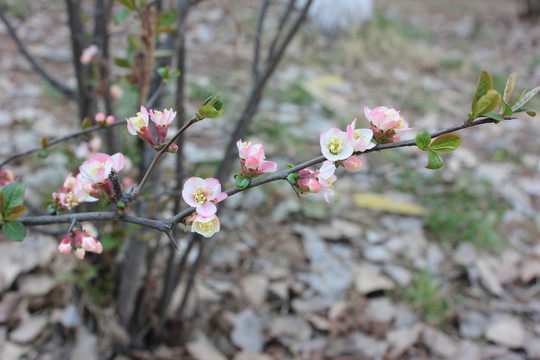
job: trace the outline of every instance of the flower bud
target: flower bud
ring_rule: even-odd
[[[348,158],[348,159],[340,161],[339,164],[349,170],[355,172],[360,170],[363,166],[363,161],[360,157],[356,156],[352,156]]]
[[[113,115],[110,115],[106,117],[105,122],[107,126],[111,126],[114,123],[115,119]]]
[[[98,112],[95,117],[95,119],[96,123],[102,126],[105,125],[106,117],[106,115],[104,113],[100,112]]]

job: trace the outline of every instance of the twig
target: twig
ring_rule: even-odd
[[[289,0],[288,6],[285,9],[280,19],[279,25],[278,25],[276,34],[275,35],[273,39],[269,48],[268,54],[268,58],[267,60],[273,55],[278,41],[281,37],[282,32],[285,27],[285,25],[290,17],[293,11],[294,5],[296,1],[297,0]]]
[[[199,121],[200,121],[197,117],[193,117],[180,129],[177,132],[166,144],[155,156],[148,168],[141,181],[135,190],[130,194],[133,198],[130,200],[136,199],[143,189],[151,174],[156,167],[158,162],[168,149],[171,144],[185,131],[192,125]]]
[[[54,145],[67,140],[71,139],[93,132],[97,130],[102,130],[108,128],[98,125],[96,125],[82,130],[51,140],[49,140],[47,144],[47,148]],[[27,150],[10,155],[9,157],[0,162],[0,167],[12,161],[13,160],[23,156],[43,150],[43,146],[39,146]],[[109,126],[110,127],[126,124],[125,120],[118,120]]]
[[[15,29],[7,19],[1,6],[0,7],[0,18],[6,27],[11,38],[12,38],[20,52],[40,75],[55,88],[65,95],[72,99],[77,100],[77,94],[71,89],[54,78],[49,74],[46,71],[41,65],[39,65],[32,55],[29,53],[24,44],[18,36]]]
[[[259,70],[258,68],[259,64],[260,50],[260,46],[264,22],[266,14],[270,1],[271,0],[265,0],[262,6],[258,21],[257,30],[255,40],[254,53],[254,57],[252,66],[252,70],[254,79],[257,79],[259,74]]]
[[[199,244],[199,252],[195,261],[192,265],[189,270],[188,277],[186,285],[180,305],[176,312],[177,316],[181,316],[187,304],[187,301],[191,292],[191,288],[193,287],[196,274],[200,264],[202,258],[204,247],[204,242],[202,238],[197,233],[194,238]]]

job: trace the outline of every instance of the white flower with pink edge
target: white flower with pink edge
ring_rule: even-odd
[[[122,170],[124,165],[124,157],[122,153],[117,153],[111,156],[103,153],[98,153],[91,158],[92,159],[86,161],[79,167],[80,173],[82,178],[88,181],[92,184],[102,184],[107,180],[112,168],[118,172]]]
[[[348,128],[346,133],[335,127],[320,135],[320,140],[321,152],[326,159],[333,161],[344,160],[353,154],[354,149],[354,136],[352,130]]]
[[[218,218],[215,214],[210,216],[203,216],[199,214],[192,220],[191,227],[191,231],[199,234],[205,237],[210,237],[214,234],[220,230],[220,223]]]
[[[242,142],[242,140],[238,140],[237,145],[239,152],[240,161],[242,169],[242,173],[248,177],[260,175],[264,173],[276,171],[277,165],[275,162],[265,161],[265,153],[262,144],[253,144],[250,142]]]
[[[201,215],[206,217],[214,215],[217,210],[215,204],[227,198],[227,194],[221,192],[221,185],[217,179],[212,178],[204,179],[197,177],[190,177],[185,183],[182,192],[182,196],[185,202],[189,205],[196,208],[196,211]]]
[[[333,183],[337,180],[337,176],[334,173],[336,169],[335,164],[331,161],[328,160],[324,162],[322,166],[318,171],[317,179],[321,185],[321,188],[324,194],[325,201],[329,204],[329,197],[334,195],[334,188]]]
[[[347,132],[352,131],[354,140],[353,147],[353,151],[356,152],[360,151],[363,152],[376,146],[376,144],[370,141],[373,137],[373,131],[370,129],[355,129],[357,118],[347,127]]]

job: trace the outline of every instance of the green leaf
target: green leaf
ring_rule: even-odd
[[[132,0],[118,0],[118,2],[119,2],[125,6],[132,10],[136,10],[136,5],[134,1]]]
[[[25,213],[27,209],[25,206],[21,205],[17,205],[12,208],[11,209],[6,215],[4,218],[4,221],[9,221],[14,220],[21,216]]]
[[[501,95],[495,90],[491,89],[483,96],[478,100],[476,108],[476,112],[472,112],[475,118],[484,114],[491,112],[496,109],[496,107],[500,104],[501,100]]]
[[[476,108],[477,110],[477,103],[481,97],[487,94],[487,92],[493,88],[493,82],[491,77],[488,72],[484,71],[483,70],[479,78],[476,92],[473,100],[472,107],[472,113],[473,115],[477,113]]]
[[[292,173],[287,176],[287,178],[288,182],[293,185],[296,185],[299,178],[299,177],[298,173]]]
[[[509,103],[512,94],[515,87],[516,79],[517,75],[514,71],[509,77],[507,81],[503,95],[503,98],[504,102]]]
[[[92,125],[92,119],[90,117],[86,117],[82,120],[81,125],[81,129],[83,130],[91,127]]]
[[[224,111],[225,110],[221,110],[217,111],[213,106],[209,105],[204,105],[206,106],[201,107],[198,112],[199,115],[199,119],[212,118],[217,118],[223,115]]]
[[[534,117],[536,116],[536,111],[532,109],[525,107],[521,107],[515,111],[516,113],[519,112],[526,112],[529,116]]]
[[[26,230],[23,224],[18,221],[8,221],[3,224],[3,230],[5,234],[10,240],[19,242],[23,240],[26,234]]]
[[[24,184],[21,182],[13,182],[3,187],[2,191],[4,198],[4,210],[5,208],[4,217],[6,217],[10,213],[11,209],[17,206],[22,204],[24,200]]]
[[[513,114],[513,112],[511,106],[507,104],[508,103],[504,100],[502,100],[501,103],[501,109],[499,114],[502,116],[509,116]]]
[[[425,131],[420,132],[416,137],[416,143],[419,149],[423,150],[425,147],[429,145],[431,141],[431,137],[428,131],[423,130]]]
[[[114,63],[118,66],[124,68],[130,68],[131,66],[131,65],[128,59],[124,58],[114,58]]]
[[[527,92],[525,90],[516,100],[512,106],[512,110],[515,111],[524,105],[534,96],[539,92],[540,92],[540,86],[537,87]]]
[[[157,23],[158,27],[172,25],[176,23],[177,19],[178,12],[176,10],[172,9],[160,14]]]
[[[131,10],[129,9],[122,9],[122,10],[118,12],[119,13],[115,16],[114,23],[115,25],[119,25],[122,22],[128,17],[131,12]]]
[[[242,190],[248,187],[250,183],[250,179],[238,174],[235,177],[235,185],[238,189]]]
[[[435,139],[428,147],[428,151],[430,150],[439,153],[444,153],[453,151],[457,149],[461,144],[461,140],[459,136],[455,134],[443,134]]]
[[[155,50],[153,54],[154,58],[161,58],[172,57],[174,54],[174,52],[170,50],[164,49]]]
[[[483,115],[485,116],[493,119],[495,120],[502,121],[506,120],[501,115],[491,112]]]
[[[444,165],[442,158],[435,152],[429,149],[427,149],[428,159],[428,164],[426,168],[435,170],[440,168]]]

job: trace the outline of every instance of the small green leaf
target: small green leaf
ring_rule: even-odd
[[[123,68],[130,68],[131,66],[131,65],[128,59],[124,58],[114,58],[114,61],[115,65],[116,65]]]
[[[508,105],[506,101],[502,100],[501,103],[501,109],[499,114],[502,116],[509,116],[513,114],[513,113],[512,109],[510,105]]]
[[[23,224],[18,221],[8,221],[3,224],[3,230],[5,234],[10,240],[19,242],[23,240],[26,234],[26,230]]]
[[[122,9],[122,10],[118,12],[119,13],[115,16],[114,23],[115,25],[119,25],[122,22],[128,17],[131,12],[131,10],[129,9]]]
[[[221,110],[223,106],[223,101],[218,93],[217,95],[213,95],[209,97],[205,100],[203,104],[206,105],[211,105],[217,110]]]
[[[11,209],[19,205],[22,205],[24,200],[24,184],[21,182],[12,182],[4,187],[2,190],[4,197],[4,206],[5,210],[4,215],[6,216],[10,213]]]
[[[42,159],[47,158],[48,156],[48,152],[46,150],[42,150],[38,152],[38,157]]]
[[[515,111],[516,113],[519,112],[526,112],[529,116],[534,117],[536,116],[536,111],[532,109],[525,107],[521,107]]]
[[[3,218],[4,212],[4,208],[5,210],[4,206],[5,202],[4,200],[4,196],[3,192],[0,191],[0,216],[2,216]]]
[[[25,213],[27,209],[25,206],[21,205],[17,205],[12,208],[4,218],[5,221],[9,221],[14,220],[21,216]]]
[[[428,131],[423,130],[425,131],[420,132],[416,137],[416,143],[419,149],[423,150],[425,147],[429,145],[431,141],[431,137]]]
[[[514,71],[509,77],[507,81],[503,95],[503,98],[504,102],[509,103],[510,99],[515,87],[516,79],[517,75]]]
[[[47,139],[49,138],[43,137],[42,140],[42,148],[45,149],[48,147],[49,140]]]
[[[83,130],[91,127],[92,125],[92,119],[90,117],[86,117],[82,120],[81,125],[81,129]]]
[[[487,113],[491,112],[496,109],[496,107],[500,104],[501,98],[500,94],[495,90],[491,89],[483,96],[478,100],[476,108],[476,112],[473,112],[474,116],[477,117]]]
[[[491,77],[488,72],[484,71],[483,70],[479,78],[476,92],[473,100],[472,107],[472,115],[477,114],[477,103],[481,97],[487,94],[487,92],[493,88],[493,82]]]
[[[250,183],[250,179],[243,177],[245,176],[240,175],[236,175],[235,178],[235,185],[238,189],[242,190],[248,187]]]
[[[525,90],[516,100],[512,106],[512,110],[515,111],[524,105],[534,96],[539,92],[540,92],[540,86],[537,87],[527,92]]]
[[[177,16],[178,12],[176,10],[172,9],[160,14],[158,19],[157,24],[159,27],[163,26],[167,26],[175,24],[177,20]]]
[[[444,153],[453,151],[457,149],[461,144],[461,140],[459,136],[455,134],[443,134],[435,139],[429,146],[428,150],[434,151],[438,153]]]
[[[428,159],[428,164],[426,168],[435,170],[440,168],[444,165],[442,158],[435,152],[429,149],[427,149]]]
[[[491,112],[483,115],[485,116],[493,119],[495,120],[502,121],[506,120],[501,115]]]
[[[119,2],[128,8],[132,10],[136,10],[136,5],[134,1],[132,0],[118,0],[118,2]]]

